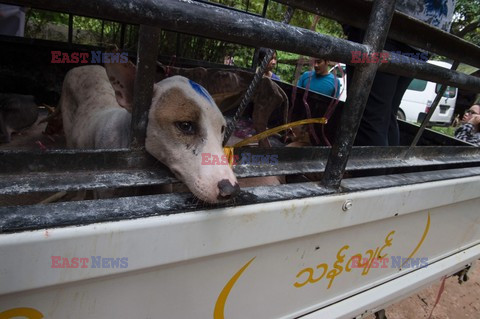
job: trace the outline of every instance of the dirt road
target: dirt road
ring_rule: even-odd
[[[446,280],[445,289],[439,302],[433,312],[432,319],[462,319],[467,318],[480,319],[480,264],[478,261],[472,268],[469,273],[469,280],[460,285],[458,282],[458,277],[451,277]],[[439,291],[440,285],[440,281],[431,286],[418,292],[406,299],[390,306],[386,308],[386,315],[388,319],[405,319],[428,318],[433,307]],[[373,315],[367,319],[374,319]]]

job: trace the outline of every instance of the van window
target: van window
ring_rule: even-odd
[[[334,75],[338,78],[342,78],[342,72],[341,72],[339,67],[337,66],[339,65],[335,66],[333,69],[332,68],[330,72],[336,74]],[[346,67],[342,67],[343,73],[345,76],[346,72]]]
[[[427,81],[418,79],[413,79],[413,80],[410,84],[408,88],[408,90],[420,91],[424,91],[427,85]]]
[[[448,86],[442,97],[453,98],[456,96],[456,88],[450,86]],[[442,84],[436,84],[435,94],[436,93],[438,93],[440,89],[441,85]]]

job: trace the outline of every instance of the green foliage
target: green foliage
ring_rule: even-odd
[[[80,44],[94,45],[107,47],[113,45],[119,46],[120,40],[121,24],[114,22],[78,16],[74,16],[73,23],[73,42]],[[69,15],[66,14],[34,9],[31,9],[27,11],[25,37],[30,38],[37,38],[58,41],[68,41],[68,35]],[[138,36],[137,37],[138,26],[126,26],[125,48],[130,49],[135,49]]]
[[[29,22],[40,25],[44,25],[47,23],[68,25],[68,14],[58,13],[49,11],[32,9],[27,11],[27,21],[31,21]]]
[[[435,126],[431,128],[433,130],[449,136],[454,137],[455,129],[457,128],[453,127],[445,127]]]
[[[30,38],[47,38],[48,30],[52,26],[62,26],[68,25],[68,14],[65,14],[41,10],[29,9],[26,15],[26,20],[25,37]],[[59,33],[54,35],[52,40],[56,40],[65,41],[67,40],[66,34]]]
[[[454,18],[452,25],[451,33],[461,37],[468,41],[480,46],[480,0],[457,0]]]
[[[163,31],[160,46],[160,53],[166,55],[175,55],[192,59],[223,63],[225,56],[234,54],[235,58],[235,65],[243,67],[251,67],[255,48],[187,35]],[[75,17],[73,39],[75,43],[105,46],[120,44],[121,24],[112,22],[83,17]],[[42,38],[66,41],[68,32],[68,14],[64,14],[40,10],[30,9],[27,14],[26,37]],[[480,0],[457,0],[456,12],[452,26],[452,33],[458,35],[480,46]],[[210,0],[218,4],[255,14],[262,15],[264,8],[264,0]],[[286,52],[278,52],[279,65],[275,71],[285,81],[292,82],[294,75],[295,66],[291,61],[299,59],[298,55]],[[335,21],[320,17],[315,27],[316,32],[342,38],[345,37],[340,25]],[[315,20],[315,15],[301,10],[296,10],[290,23],[291,25],[307,29],[311,29]],[[269,0],[266,18],[276,21],[282,21],[287,8],[285,5]],[[138,39],[138,26],[128,26],[126,30],[125,48],[129,50],[135,50]]]
[[[226,56],[233,55],[237,66],[251,68],[252,64],[255,48],[189,35],[166,31],[162,31],[160,45],[160,54],[170,56],[174,55],[185,58],[219,63],[223,63]],[[106,47],[112,45],[119,46],[121,27],[119,23],[84,17],[74,16],[73,43],[97,45]],[[47,11],[31,9],[27,15],[27,22],[26,37],[40,38],[63,41],[67,41],[69,15]],[[264,7],[264,0],[211,0],[219,4],[258,15],[262,14]],[[277,53],[280,61],[286,61],[290,63],[280,63],[275,71],[283,80],[291,83],[294,77],[295,62],[300,57],[296,54],[281,51]],[[339,24],[333,21],[321,17],[316,25],[315,31],[343,38],[343,33]],[[311,29],[315,18],[314,15],[300,10],[296,10],[290,24],[302,28]],[[277,21],[282,21],[287,7],[271,0],[268,5],[266,18]],[[138,39],[138,26],[128,25],[126,31],[125,48],[129,50],[135,50]]]
[[[264,1],[262,0],[211,0],[210,2],[218,3],[222,5],[244,11],[257,14],[261,14],[262,13]]]

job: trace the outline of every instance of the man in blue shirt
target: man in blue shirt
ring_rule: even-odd
[[[304,88],[309,84],[309,90],[310,90],[329,96],[333,97],[334,96],[338,98],[340,90],[340,84],[339,80],[335,78],[333,74],[329,73],[328,68],[328,60],[322,59],[316,59],[314,65],[314,70],[305,72],[302,74],[298,81],[297,86]]]

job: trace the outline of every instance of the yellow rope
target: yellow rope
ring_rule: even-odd
[[[282,125],[265,131],[243,140],[239,142],[232,146],[228,146],[224,147],[224,152],[229,162],[230,166],[232,166],[234,158],[234,148],[241,147],[268,137],[277,133],[284,130],[298,126],[309,124],[321,124],[323,125],[328,123],[328,119],[323,117],[319,118],[306,119]]]

